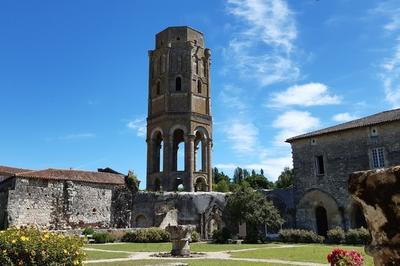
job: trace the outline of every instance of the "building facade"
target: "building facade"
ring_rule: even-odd
[[[211,172],[212,128],[210,100],[210,50],[204,47],[204,35],[196,30],[186,27],[169,27],[156,35],[155,49],[149,52],[149,84],[147,130],[147,191],[211,191],[212,187]]]
[[[353,201],[348,192],[348,179],[351,173],[358,171],[387,167],[400,164],[400,109],[395,109],[366,117],[335,126],[291,138],[286,141],[291,144],[294,170],[294,178],[293,197],[295,209],[295,226],[315,231],[324,236],[326,231],[337,226],[347,229],[365,226],[365,221],[359,206]]]

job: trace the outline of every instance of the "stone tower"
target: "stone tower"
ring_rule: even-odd
[[[210,102],[210,50],[204,47],[204,38],[201,32],[186,26],[180,27],[169,27],[156,35],[155,50],[149,51],[149,84],[147,130],[147,189],[151,191],[211,191],[212,187],[211,162],[212,138],[212,122]]]

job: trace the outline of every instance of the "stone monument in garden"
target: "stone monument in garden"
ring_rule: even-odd
[[[190,247],[191,235],[193,231],[197,228],[193,225],[170,225],[165,228],[169,232],[172,245],[171,255],[174,256],[181,256],[186,257],[190,256]]]

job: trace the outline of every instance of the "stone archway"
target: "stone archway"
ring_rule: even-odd
[[[197,177],[194,185],[195,191],[195,192],[204,191],[208,191],[207,187],[207,183],[205,178],[203,177],[198,177],[198,179]]]
[[[337,203],[335,199],[329,194],[321,190],[317,189],[312,189],[305,193],[299,202],[296,207],[296,223],[297,227],[318,232],[325,234],[326,231],[333,228],[337,226],[342,227],[342,216]],[[326,223],[325,220],[325,216],[326,218]]]
[[[142,214],[140,214],[136,216],[135,221],[135,227],[139,228],[143,228],[148,226],[148,223],[147,218]]]

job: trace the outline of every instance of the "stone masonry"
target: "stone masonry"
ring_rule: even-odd
[[[286,141],[291,143],[295,177],[293,190],[296,213],[296,227],[308,229],[324,234],[327,230],[338,226],[348,228],[366,226],[358,204],[352,200],[347,190],[348,177],[353,172],[396,165],[400,164],[400,108],[367,117],[329,128],[292,138]]]

